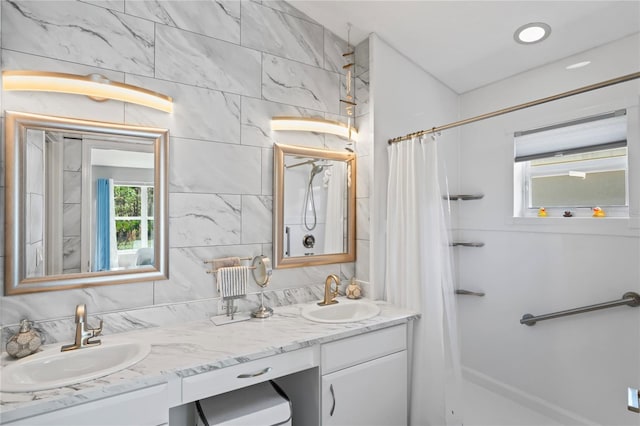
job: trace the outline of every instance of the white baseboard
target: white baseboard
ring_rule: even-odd
[[[546,400],[528,393],[517,388],[497,380],[489,376],[464,366],[462,368],[464,379],[489,390],[501,396],[509,399],[541,414],[555,420],[564,425],[579,425],[598,426],[598,423],[592,421],[580,416],[573,412],[562,408]]]

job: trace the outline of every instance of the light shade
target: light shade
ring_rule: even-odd
[[[271,121],[271,130],[303,131],[333,134],[353,141],[357,141],[358,137],[357,129],[350,127],[343,123],[335,121],[319,118],[293,117],[284,116],[280,117],[273,117]]]
[[[111,81],[100,75],[92,75],[84,76],[72,74],[37,71],[3,71],[2,75],[3,89],[8,90],[39,91],[54,92],[85,95],[97,100],[112,99],[141,105],[167,112],[173,112],[172,98],[168,96],[131,85]]]

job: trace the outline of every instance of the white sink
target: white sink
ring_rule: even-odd
[[[304,307],[301,313],[303,317],[309,320],[322,323],[344,323],[360,321],[372,318],[378,315],[380,311],[379,306],[367,300],[353,300],[344,298],[339,300],[339,303],[326,306],[319,306],[315,302]]]
[[[41,352],[10,363],[0,370],[0,391],[5,392],[27,392],[45,390],[79,383],[105,376],[129,367],[145,358],[150,352],[150,344],[119,340],[109,341],[103,340],[101,345],[64,352],[60,351],[60,345],[50,347]]]

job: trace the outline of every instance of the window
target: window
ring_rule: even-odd
[[[575,216],[591,216],[591,209],[596,206],[604,208],[608,214],[615,216],[628,216],[628,199],[627,130],[626,110],[621,110],[609,113],[542,128],[514,133],[515,152],[514,175],[515,179],[514,216],[535,216],[539,208],[544,207],[550,216],[560,217],[567,209]]]
[[[136,250],[140,248],[153,247],[154,226],[153,207],[154,209],[153,191],[153,187],[141,185],[114,185],[115,224],[116,228],[117,248],[118,252]]]

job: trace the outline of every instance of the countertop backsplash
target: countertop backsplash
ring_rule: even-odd
[[[208,299],[149,306],[131,310],[115,311],[93,315],[88,305],[88,321],[90,326],[97,325],[102,318],[104,323],[102,335],[107,335],[160,326],[169,326],[189,321],[207,319],[223,312],[223,306],[220,297]],[[265,305],[272,307],[279,307],[293,304],[310,302],[314,300],[321,300],[323,296],[323,285],[302,287],[264,292]],[[73,340],[76,326],[72,312],[69,317],[47,320],[35,323],[34,327],[40,332],[45,344],[60,343],[68,343]],[[235,301],[238,312],[247,312],[255,310],[260,305],[260,293],[254,293]],[[19,323],[1,328],[2,338],[2,352],[9,338],[19,330]]]

